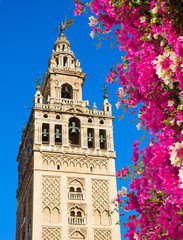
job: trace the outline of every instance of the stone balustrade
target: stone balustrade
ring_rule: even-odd
[[[69,217],[68,220],[69,224],[73,224],[80,225],[86,224],[86,218],[84,217]]]
[[[68,194],[68,198],[71,199],[83,200],[84,198],[84,194],[82,193],[73,192],[69,192]]]

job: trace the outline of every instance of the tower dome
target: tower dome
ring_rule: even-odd
[[[51,55],[49,60],[48,65],[49,68],[53,68],[65,70],[68,70],[80,72],[83,70],[80,67],[80,63],[76,58],[73,52],[70,48],[70,43],[65,36],[63,32],[62,32],[59,37],[54,44],[54,48]]]

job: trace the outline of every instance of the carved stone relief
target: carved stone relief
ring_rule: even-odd
[[[93,211],[98,210],[101,212],[104,210],[108,210],[110,205],[109,200],[109,184],[107,180],[101,180],[93,179],[92,182],[92,197]]]
[[[94,232],[94,240],[112,240],[112,237],[111,230],[105,229],[95,229]]]
[[[62,166],[61,170],[67,170],[79,172],[82,170],[83,171],[90,171],[90,169],[91,167],[95,169],[96,167],[96,172],[106,172],[107,170],[108,159],[104,158],[104,159],[99,158],[81,157],[70,157],[59,155],[43,154],[42,157],[42,163],[45,169],[46,168],[51,169],[56,169],[56,165],[58,165]]]

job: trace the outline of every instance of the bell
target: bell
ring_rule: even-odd
[[[48,132],[46,128],[44,128],[42,133],[43,135],[43,137],[47,137],[48,136]]]
[[[69,90],[67,86],[66,85],[65,89],[64,89],[67,94],[69,93]]]
[[[71,128],[71,134],[73,134],[73,135],[77,133],[78,130],[79,132],[79,128],[77,127],[76,126],[76,122],[72,122],[72,126],[69,127],[70,130]]]
[[[88,138],[88,142],[92,142],[94,138],[93,138],[91,133],[89,133]]]
[[[55,139],[60,139],[61,137],[60,129],[56,129],[55,135]]]
[[[71,134],[76,134],[76,132],[77,134],[76,129],[73,128],[71,131]]]
[[[103,135],[100,135],[100,142],[103,143],[105,142],[105,139]]]

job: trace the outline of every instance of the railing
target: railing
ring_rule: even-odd
[[[80,200],[84,199],[84,194],[83,193],[69,192],[68,194],[68,198],[71,199],[76,199]]]
[[[68,220],[69,224],[74,224],[81,225],[86,224],[86,219],[83,217],[69,217]]]
[[[87,101],[79,101],[74,99],[60,98],[53,98],[49,96],[48,97],[48,101],[49,103],[53,103],[55,102],[60,103],[64,105],[73,105],[85,107],[89,107],[89,103],[88,99]]]
[[[67,105],[81,106],[86,108],[83,109],[83,112],[87,114],[92,114],[102,116],[111,116],[111,112],[106,112],[98,110],[94,110],[88,109],[88,108],[86,104],[82,104],[80,105],[77,101],[77,104],[71,103]],[[62,105],[51,104],[47,103],[49,104],[36,103],[34,106],[34,107],[43,109],[47,110],[52,109],[50,110],[55,110],[64,111],[65,109],[63,107],[64,104]]]

